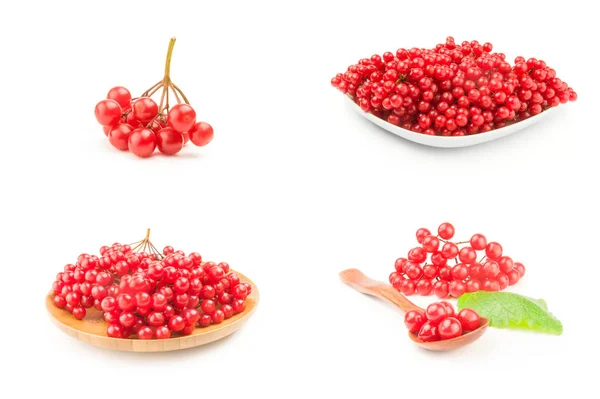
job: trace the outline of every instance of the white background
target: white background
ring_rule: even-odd
[[[3,3],[0,41],[2,139],[1,170],[2,302],[0,360],[4,369],[0,391],[15,397],[36,393],[49,397],[216,397],[222,395],[254,398],[324,396],[342,397],[483,395],[524,397],[583,392],[593,385],[589,359],[595,364],[598,308],[591,296],[598,287],[598,145],[598,111],[597,26],[593,11],[583,6],[520,1],[486,2],[314,1],[164,2],[21,2]],[[199,251],[207,259],[227,262],[256,281],[262,296],[257,312],[242,330],[219,343],[179,353],[135,354],[101,350],[73,340],[54,327],[45,313],[44,297],[56,273],[82,252],[96,251],[102,244],[139,240],[151,226],[155,243]],[[579,93],[579,101],[563,106],[541,123],[505,139],[466,149],[446,150],[418,146],[383,131],[353,112],[328,81],[360,58],[400,47],[432,46],[451,34],[459,40],[489,41],[512,59],[517,55],[541,57]],[[339,270],[356,266],[372,277],[386,280],[395,260],[415,245],[414,233],[418,227],[436,228],[443,221],[453,221],[460,239],[478,231],[503,244],[506,252],[527,265],[527,275],[513,291],[546,299],[552,312],[565,324],[562,337],[493,329],[472,346],[446,354],[424,352],[408,340],[400,311],[352,291],[337,280]],[[178,157],[155,156],[145,161],[113,149],[94,120],[93,107],[113,85],[125,85],[138,94],[160,79],[169,37],[177,36],[171,75],[192,101],[200,118],[215,126],[215,141],[205,148],[187,147]],[[422,305],[431,298],[414,298]]]

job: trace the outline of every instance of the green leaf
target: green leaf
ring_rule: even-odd
[[[531,330],[558,335],[562,334],[563,329],[562,323],[549,312],[546,302],[542,299],[535,299],[512,293],[479,291],[462,295],[458,300],[458,309],[470,308],[475,310],[482,316],[490,319],[490,326],[501,328],[510,328]]]

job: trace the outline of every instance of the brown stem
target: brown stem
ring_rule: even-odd
[[[180,88],[178,86],[171,82],[172,83],[172,87],[181,95],[185,103],[189,105],[189,102],[187,98]]]
[[[152,92],[152,94],[158,90],[158,89],[163,82],[163,80],[161,80],[145,91],[141,96],[142,97],[151,96],[150,92]]]
[[[172,90],[175,96],[178,103],[179,105],[181,102],[181,98],[180,98],[178,93],[174,88],[172,83],[171,82],[171,87],[170,87]]]

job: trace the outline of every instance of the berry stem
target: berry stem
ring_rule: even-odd
[[[166,58],[165,69],[164,79],[163,81],[165,86],[167,86],[170,81],[170,67],[172,56],[173,51],[176,40],[177,39],[173,36],[170,40],[167,54]]]
[[[189,104],[189,102],[187,98],[180,88],[178,86],[171,82],[173,88],[181,95],[183,99],[186,104]]]

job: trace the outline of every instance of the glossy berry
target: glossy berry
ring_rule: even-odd
[[[130,134],[134,130],[132,126],[124,123],[120,123],[110,129],[108,136],[109,138],[109,142],[116,148],[123,151],[127,151]]]
[[[465,308],[460,311],[457,316],[458,321],[461,323],[463,330],[467,331],[471,331],[476,329],[480,326],[481,320],[480,322],[480,317],[477,312],[469,308]]]
[[[444,340],[455,338],[462,334],[462,326],[459,320],[453,317],[447,317],[440,322],[437,327],[437,332],[440,338]]]
[[[141,97],[134,102],[132,106],[133,117],[141,122],[145,124],[151,121],[158,113],[158,105],[151,98],[147,97]]]
[[[406,326],[410,332],[414,333],[418,333],[423,325],[427,320],[423,312],[415,310],[409,310],[405,315],[404,321]]]
[[[448,312],[447,307],[440,303],[432,303],[426,308],[425,315],[430,322],[437,323],[444,318],[448,316]]]
[[[156,133],[156,143],[158,150],[162,153],[166,155],[174,155],[178,153],[183,148],[184,142],[183,134],[174,130],[174,129],[168,127],[160,130]]]
[[[193,144],[197,146],[204,146],[211,142],[214,136],[214,132],[212,126],[205,122],[197,122],[189,131],[189,137]]]
[[[131,132],[128,142],[128,147],[129,151],[138,156],[143,158],[148,157],[153,153],[156,147],[156,140],[155,133],[151,129],[143,128],[138,128]]]
[[[438,234],[441,238],[445,240],[449,240],[454,236],[455,230],[453,225],[449,223],[442,223],[438,228]]]
[[[113,100],[117,102],[123,110],[128,110],[131,106],[131,95],[128,89],[121,86],[117,86],[110,89],[107,95],[107,99]]]
[[[120,105],[116,101],[109,99],[100,101],[95,108],[95,115],[97,120],[100,125],[112,127],[119,123],[121,119],[122,110]]]
[[[195,125],[196,121],[196,114],[194,110],[190,105],[186,104],[177,104],[170,109],[168,113],[168,126],[172,128],[175,131],[181,133],[188,132]]]
[[[422,326],[418,333],[418,338],[422,341],[427,342],[431,342],[440,340],[437,329],[437,325],[430,321],[426,321]]]

